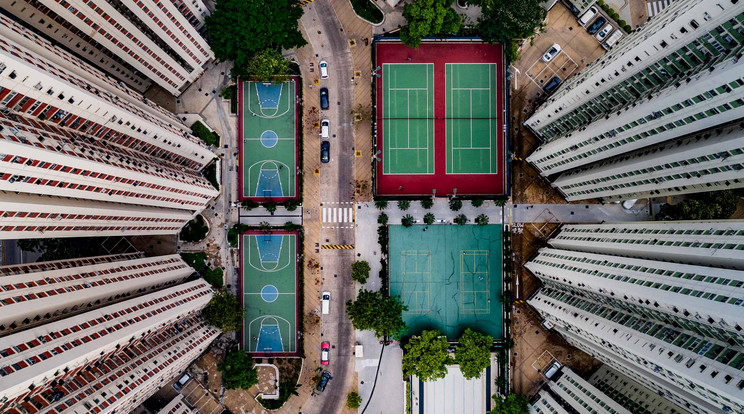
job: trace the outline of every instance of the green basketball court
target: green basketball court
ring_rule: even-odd
[[[498,172],[498,117],[497,101],[499,94],[497,90],[497,65],[484,63],[460,64],[446,64],[446,122],[447,174],[489,174]]]
[[[383,70],[387,80],[384,86],[385,105],[383,107],[383,115],[384,147],[386,160],[384,167],[384,174],[434,174],[434,64],[428,64],[383,64]]]
[[[455,339],[468,327],[488,334],[497,339],[502,339],[502,305],[501,301],[502,277],[502,228],[498,225],[477,226],[473,225],[460,226],[440,225],[427,226],[417,225],[407,228],[398,225],[389,227],[390,296],[399,296],[409,310],[402,314],[409,330],[407,335],[416,334],[425,329],[440,329],[449,339]]]
[[[280,83],[272,83],[245,81],[241,83],[242,90],[240,127],[242,139],[241,158],[242,175],[241,180],[241,199],[254,198],[296,198],[297,140],[296,119],[296,79]]]
[[[296,295],[297,277],[296,252],[297,234],[280,234],[248,233],[242,235],[241,245],[242,255],[242,282],[244,315],[243,330],[243,345],[246,352],[263,354],[297,353],[296,317],[297,313],[297,299]]]

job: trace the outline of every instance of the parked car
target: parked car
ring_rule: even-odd
[[[555,91],[560,84],[561,83],[561,79],[559,77],[555,76],[544,86],[544,89],[546,93],[550,94]]]
[[[329,137],[329,131],[330,121],[327,119],[323,119],[320,123],[320,135],[321,139],[328,139]]]
[[[609,37],[602,45],[602,47],[608,50],[621,38],[623,37],[623,32],[620,30],[615,30]]]
[[[327,141],[322,141],[321,146],[321,162],[324,163],[328,163],[330,159],[330,143]]]
[[[328,65],[326,61],[323,61],[319,62],[319,65],[321,77],[323,79],[327,79],[329,78],[328,69]]]
[[[593,6],[580,17],[579,22],[581,26],[584,26],[597,14],[598,10],[596,7]]]
[[[320,91],[320,101],[321,109],[326,110],[329,108],[329,96],[328,89],[326,88],[321,88]]]
[[[607,21],[605,17],[601,16],[600,16],[587,28],[587,32],[591,35],[594,35]]]
[[[551,61],[555,56],[561,52],[561,49],[560,45],[556,43],[551,46],[542,57],[542,60],[547,63]]]
[[[325,389],[329,380],[333,378],[332,377],[328,371],[324,371],[321,376],[317,386],[316,387],[316,391],[319,392],[323,392]]]
[[[322,302],[321,300],[322,308],[322,314],[329,314],[329,307],[331,295],[332,294],[328,291],[324,291],[322,294]]]
[[[607,23],[595,36],[595,38],[600,42],[601,42],[605,39],[608,34],[612,32],[614,28],[613,28],[611,24]]]
[[[329,363],[330,349],[330,343],[328,342],[322,342],[321,347],[321,365],[328,365]]]

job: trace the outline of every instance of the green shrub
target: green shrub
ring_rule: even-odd
[[[234,248],[238,248],[239,239],[239,235],[244,232],[248,230],[248,227],[249,226],[237,223],[228,232],[227,238],[230,246]]]
[[[272,215],[273,215],[277,208],[277,203],[275,202],[267,202],[263,204],[263,207]]]
[[[187,242],[196,242],[204,240],[209,232],[209,228],[206,223],[202,215],[200,214],[193,219],[181,230],[180,237],[181,240]]]
[[[623,27],[624,29],[626,25],[627,26],[628,26],[626,22],[623,20],[619,20],[618,22],[619,26]]]
[[[459,211],[462,207],[462,201],[459,199],[451,199],[449,203],[450,209],[453,211]]]
[[[247,210],[251,210],[260,206],[260,204],[254,201],[249,199],[241,202],[241,207]]]
[[[190,266],[200,273],[206,269],[207,269],[207,254],[204,252],[200,252],[196,253],[181,253],[180,255],[183,260]]]
[[[404,227],[411,227],[413,224],[414,219],[413,218],[410,214],[408,215],[403,216],[401,222]]]
[[[219,95],[224,99],[230,99],[230,111],[233,115],[237,113],[237,106],[238,102],[237,95],[237,85],[232,85],[222,89]]]
[[[374,24],[382,23],[383,19],[383,15],[381,11],[369,0],[351,0],[352,7],[357,14],[364,19]]]
[[[378,217],[377,221],[379,224],[386,225],[388,221],[388,217],[385,213],[381,213]]]
[[[198,137],[209,146],[220,147],[220,136],[216,132],[212,131],[199,121],[197,121],[191,126],[192,134]]]
[[[346,405],[348,408],[356,410],[357,409],[361,406],[362,398],[355,392],[350,392],[347,396],[347,400]]]
[[[626,24],[623,26],[623,30],[624,30],[628,33],[630,33],[634,30],[633,29],[630,25]]]
[[[464,225],[469,221],[467,217],[463,214],[459,214],[454,220],[455,223],[459,225]]]
[[[283,203],[283,204],[288,211],[294,211],[299,207],[301,203],[297,200],[289,200]]]
[[[217,288],[221,288],[223,285],[223,279],[224,272],[222,268],[216,268],[214,269],[206,269],[202,274],[205,280],[212,285]]]
[[[472,199],[471,203],[473,207],[479,207],[483,205],[484,201],[482,198],[477,197],[477,198]]]
[[[479,214],[475,219],[475,223],[479,225],[480,226],[484,226],[488,224],[489,223],[489,219],[487,215],[483,214]]]
[[[361,261],[357,261],[353,263],[351,267],[352,268],[351,277],[353,280],[363,284],[367,282],[371,268],[368,262],[363,260]]]
[[[406,200],[401,200],[397,202],[397,204],[400,210],[405,211],[410,207],[410,201]]]
[[[217,180],[217,163],[211,163],[204,171],[204,175],[207,180],[212,184],[215,189],[219,190],[219,184]]]
[[[384,210],[388,205],[388,201],[383,199],[384,200],[376,200],[375,203],[375,207],[379,210]]]
[[[429,209],[433,206],[433,199],[431,198],[427,198],[421,201],[421,205],[423,208],[428,210]]]
[[[424,220],[423,218],[425,224],[430,225],[434,223],[435,219],[435,218],[434,214],[430,213],[428,213],[424,216]]]

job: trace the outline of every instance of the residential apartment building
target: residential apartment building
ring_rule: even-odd
[[[188,365],[203,352],[220,333],[216,328],[206,325],[200,316],[200,311],[209,301],[213,292],[210,286],[202,280],[196,280],[130,299],[12,334],[2,338],[3,347],[0,351],[0,411],[11,414],[87,412],[94,411],[98,413],[129,412],[167,382],[183,372]]]
[[[140,0],[136,2],[127,1],[85,0],[0,0],[0,6],[9,14],[69,49],[142,93],[152,81],[174,95],[179,95],[188,84],[199,77],[214,57],[206,41],[200,33],[208,11],[202,0]]]
[[[607,365],[602,365],[587,381],[587,382],[634,414],[684,414],[689,412],[662,397],[656,392],[633,380],[629,377],[611,368]]]
[[[743,412],[744,408],[744,286],[744,257],[740,254],[744,247],[744,221],[710,221],[704,222],[621,223],[592,225],[567,225],[525,266],[542,281],[542,288],[527,301],[572,344],[690,412],[697,413]]]
[[[571,413],[586,414],[642,414],[637,411],[630,411],[612,399],[578,375],[565,365],[547,383],[535,398],[530,407],[530,414],[567,414]]]
[[[188,170],[201,170],[215,157],[199,139],[190,134],[190,130],[171,113],[155,104],[78,58],[54,45],[3,15],[0,15],[0,111],[17,114],[65,129],[71,133],[105,141],[138,153],[175,164]]]
[[[737,125],[744,117],[744,63],[740,60],[744,38],[744,5],[737,1],[697,0],[680,0],[672,4],[597,60],[566,81],[525,123],[542,141],[542,145],[526,159],[544,176],[556,181],[556,185],[571,201],[599,197],[609,200],[700,191],[702,187],[711,190],[720,187],[733,188],[735,183],[726,184],[727,179],[714,173],[688,183],[684,175],[685,171],[675,170],[660,159],[672,158],[682,163],[693,147],[687,147],[688,154],[675,153],[661,158],[661,151],[669,151],[674,147],[661,144],[716,134],[719,127]],[[644,156],[646,150],[655,152],[647,157],[648,162],[659,162],[656,180],[661,182],[658,195],[651,191],[646,181],[622,179],[638,173],[632,168],[618,168],[619,161],[611,169],[606,166],[624,156],[636,158]],[[604,191],[586,192],[577,183],[594,180],[606,185]],[[725,171],[741,167],[735,160],[726,160],[736,166],[724,165]],[[702,144],[697,146],[701,157],[707,157]]]
[[[94,309],[183,282],[195,272],[177,255],[146,257],[140,252],[133,253],[53,261],[0,267],[0,337]]]

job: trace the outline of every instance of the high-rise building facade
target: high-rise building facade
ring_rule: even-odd
[[[629,377],[611,368],[607,365],[602,365],[598,370],[591,375],[587,382],[634,414],[686,414],[688,412],[670,401],[662,397],[656,392],[633,380]]]
[[[530,414],[567,414],[571,413],[590,414],[642,414],[636,411],[630,411],[595,387],[564,365],[546,384],[536,397],[530,408]]]
[[[542,145],[526,159],[544,176],[556,181],[555,185],[571,200],[600,197],[608,199],[695,192],[711,183],[719,188],[742,187],[744,183],[734,183],[718,171],[685,178],[686,170],[675,165],[687,166],[690,153],[697,151],[699,158],[714,157],[725,171],[738,171],[742,166],[735,159],[742,145],[735,140],[736,130],[728,140],[717,129],[722,126],[737,127],[744,117],[744,62],[740,60],[744,38],[744,5],[737,1],[697,0],[681,0],[671,5],[641,28],[628,36],[606,54],[566,81],[525,123],[542,140]],[[677,141],[701,140],[705,136],[718,136],[708,143],[726,141],[730,147],[713,154],[704,143],[677,148]],[[638,181],[639,167],[618,161],[624,156],[654,164],[655,177]],[[586,181],[594,181],[594,187],[604,187],[603,191],[588,191]],[[715,158],[721,152],[733,154]],[[652,191],[656,179],[658,192]]]
[[[196,280],[133,298],[8,335],[2,338],[0,353],[0,411],[10,414],[84,412],[94,411],[100,413],[129,412],[169,381],[184,371],[187,366],[207,348],[220,332],[203,321],[199,312],[209,301],[213,292],[210,286],[202,280]]]
[[[592,225],[567,225],[525,266],[542,281],[542,288],[527,301],[572,344],[687,410],[696,413],[742,412],[744,405],[744,261],[744,222],[739,221],[620,223]]]
[[[154,257],[144,257],[142,253],[122,254],[5,266],[0,267],[0,337],[19,331],[74,315],[183,282],[193,274],[194,270],[177,255],[170,255]]]
[[[206,41],[200,33],[206,15],[208,11],[202,0],[140,0],[136,2],[129,1],[81,0],[0,0],[0,6],[15,18],[64,45],[66,49],[75,53],[142,92],[153,81],[174,95],[179,95],[188,84],[199,77],[214,57]]]

